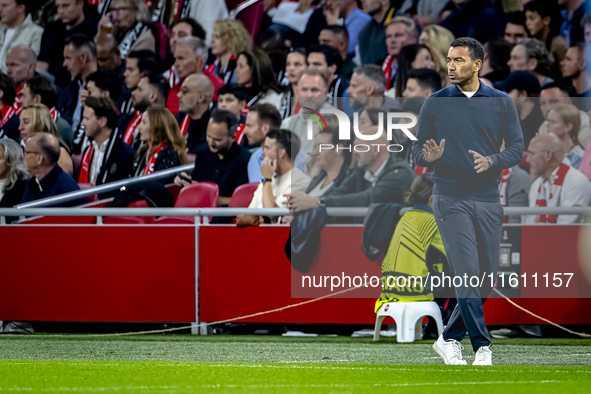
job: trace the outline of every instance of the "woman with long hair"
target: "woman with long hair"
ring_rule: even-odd
[[[395,97],[401,97],[405,89],[409,74],[412,70],[425,68],[430,69],[434,69],[435,65],[430,49],[426,46],[421,44],[412,44],[401,48],[398,58],[398,67],[395,79]]]
[[[54,136],[58,139],[60,146],[60,156],[57,164],[66,172],[71,175],[73,174],[73,163],[69,153],[70,149],[63,140],[59,133],[55,122],[48,108],[44,104],[35,103],[24,107],[19,118],[20,122],[19,129],[21,137],[21,143],[23,147],[26,142],[34,133],[41,132],[45,132]]]
[[[286,62],[286,74],[289,84],[285,87],[281,103],[280,113],[283,119],[284,119],[292,115],[292,99],[297,96],[297,84],[303,72],[306,68],[306,54],[304,48],[295,48],[287,55]]]
[[[21,203],[24,192],[25,185],[25,181],[28,177],[24,161],[24,157],[23,150],[18,143],[10,139],[4,138],[0,140],[0,207],[11,207]]]
[[[581,124],[581,119],[579,110],[573,104],[565,104],[552,109],[547,116],[547,131],[556,135],[561,141],[565,149],[565,154],[570,161],[572,167],[578,169],[582,161],[585,152],[583,146],[578,139],[578,135]]]
[[[220,77],[227,83],[236,83],[236,76],[235,72],[237,54],[252,48],[252,38],[241,22],[236,20],[225,19],[223,20],[216,20],[213,24],[213,31],[211,43],[211,52],[215,57],[215,61],[207,66],[209,72]]]
[[[189,163],[186,151],[186,144],[174,115],[166,108],[158,106],[150,106],[144,113],[141,121],[138,127],[142,144],[136,155],[134,166],[133,175],[136,176],[148,175],[152,173],[174,167]]]
[[[419,43],[427,46],[431,51],[435,65],[435,70],[440,74],[442,82],[442,87],[447,87],[451,85],[448,75],[447,64],[447,56],[451,43],[455,38],[454,34],[444,27],[437,25],[428,25],[419,36]]]
[[[237,79],[237,83],[243,85],[247,88],[247,106],[248,108],[257,103],[268,103],[274,106],[279,110],[280,109],[282,96],[279,89],[270,58],[265,52],[258,48],[255,48],[243,51],[238,55],[236,67],[235,71]]]

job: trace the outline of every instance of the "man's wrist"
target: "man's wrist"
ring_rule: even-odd
[[[319,197],[315,199],[317,200],[316,205],[319,207],[325,207],[325,202],[323,197]]]
[[[489,168],[492,168],[494,165],[494,160],[491,156],[487,156],[486,158],[489,164]]]

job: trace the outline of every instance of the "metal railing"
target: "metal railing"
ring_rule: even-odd
[[[247,0],[240,4],[232,10],[229,13],[228,19],[235,19],[237,15],[245,9],[263,0]]]

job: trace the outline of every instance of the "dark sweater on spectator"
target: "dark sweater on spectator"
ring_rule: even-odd
[[[11,139],[20,144],[20,138],[21,140],[19,128],[20,122],[19,116],[15,114],[3,125],[5,126],[0,127],[0,138],[6,137]]]
[[[80,189],[77,183],[70,175],[65,172],[56,164],[52,170],[44,177],[40,181],[35,177],[33,177],[26,182],[22,201],[23,203],[33,201],[50,197],[79,190]],[[50,206],[57,207],[72,206],[77,205],[80,201],[72,201]]]
[[[186,137],[187,147],[189,153],[195,154],[197,149],[201,146],[207,145],[206,138],[206,132],[211,113],[209,109],[202,115],[202,117],[196,120],[192,119],[190,121]],[[175,117],[180,127],[181,127],[186,114],[187,113],[179,112]]]
[[[154,168],[154,172],[156,172],[179,166],[181,165],[180,158],[177,152],[170,147],[166,147],[161,150],[156,159]],[[136,177],[142,175],[148,158],[148,153],[146,149],[135,161],[134,163],[132,175]]]
[[[372,18],[361,30],[358,35],[358,45],[362,64],[376,64],[381,65],[388,54],[386,44],[386,26],[394,15],[394,9],[390,9],[384,20],[378,23]]]
[[[523,157],[523,138],[517,110],[511,98],[506,94],[481,83],[478,90],[470,99],[454,85],[443,89],[430,96],[425,102],[419,114],[417,140],[413,145],[413,156],[416,164],[423,167],[435,167],[434,178],[434,193],[481,201],[500,201],[498,186],[500,182],[502,169],[512,167],[520,163]],[[439,146],[441,139],[446,139],[443,155],[436,162],[427,162],[422,151],[424,142],[433,138]],[[490,156],[493,161],[493,167],[481,173],[476,173],[474,159],[468,150],[472,150],[484,156]],[[499,152],[504,138],[506,150]]]

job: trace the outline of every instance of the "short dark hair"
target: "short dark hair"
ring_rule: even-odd
[[[235,128],[238,124],[238,120],[235,115],[231,112],[226,110],[216,109],[211,115],[210,121],[217,123],[225,123],[227,126],[228,132],[230,135],[233,128],[235,133]]]
[[[556,82],[551,82],[546,84],[541,87],[540,92],[544,90],[547,90],[553,88],[557,88],[568,95],[569,97],[572,96],[572,89],[569,87],[560,83]]]
[[[307,57],[312,53],[321,53],[325,56],[325,60],[328,66],[336,65],[336,70],[335,74],[340,74],[343,64],[343,60],[338,51],[334,48],[330,46],[326,45],[314,45],[308,49],[307,53]],[[330,84],[330,81],[327,82]]]
[[[149,85],[155,87],[158,93],[165,102],[169,96],[170,90],[170,85],[168,81],[160,74],[152,72],[148,72],[143,75],[143,77],[148,79]]]
[[[218,97],[225,94],[231,94],[235,96],[239,101],[247,101],[247,94],[246,89],[241,85],[234,83],[226,83],[218,89],[217,93]]]
[[[336,25],[331,25],[321,29],[330,31],[335,35],[342,35],[345,39],[348,42],[350,38],[348,31],[344,26]]]
[[[84,34],[77,33],[72,35],[65,38],[63,43],[64,47],[70,44],[72,44],[77,51],[83,48],[87,48],[95,59],[97,55],[96,45],[92,38]]]
[[[524,12],[527,11],[535,12],[539,14],[541,18],[550,17],[554,20],[553,15],[557,10],[558,6],[547,0],[533,0],[528,3],[524,5]],[[559,19],[562,19],[559,14],[555,16]]]
[[[276,139],[276,144],[280,145],[282,149],[285,149],[286,153],[292,162],[295,158],[299,152],[301,144],[298,136],[294,133],[289,130],[283,129],[273,129],[268,132],[266,138]]]
[[[450,47],[467,47],[471,58],[473,61],[478,60],[483,61],[484,57],[484,49],[482,44],[477,40],[473,38],[469,37],[461,37],[452,41]]]
[[[335,146],[341,145],[347,148],[349,145],[347,141],[339,139],[339,132],[338,128],[330,126],[327,128],[323,128],[318,132],[317,136],[323,134],[330,135],[331,139],[331,144]],[[343,155],[346,165],[351,164],[352,154],[348,149],[344,149],[340,151],[343,152]]]
[[[582,25],[584,26],[588,24],[591,24],[591,14],[586,14],[583,19],[582,21]]]
[[[504,40],[501,36],[497,38],[489,41],[484,45],[485,51],[488,55],[489,63],[490,67],[495,71],[508,71],[509,69],[507,63],[510,59],[510,55],[513,45]]]
[[[526,22],[525,13],[521,11],[517,11],[515,12],[508,13],[504,16],[506,17],[506,22],[505,26],[509,23],[516,25],[525,26],[525,20]]]
[[[7,74],[0,72],[0,89],[3,93],[2,101],[6,105],[13,105],[16,95],[16,88],[13,80]]]
[[[56,143],[51,143],[49,137],[51,134],[43,132],[35,134],[38,136],[37,143],[37,148],[42,155],[46,157],[49,161],[49,165],[57,163],[59,159],[61,151],[60,150],[59,140],[60,139],[56,138]]]
[[[127,57],[128,59],[133,58],[137,59],[138,67],[141,74],[145,73],[146,71],[158,73],[163,73],[163,62],[160,56],[154,52],[150,50],[136,50],[129,53]]]
[[[122,92],[122,88],[118,76],[114,73],[110,71],[102,71],[100,70],[95,72],[88,75],[86,79],[86,83],[93,81],[97,87],[103,91],[107,91],[110,93],[110,97],[115,101],[119,100]]]
[[[410,72],[408,76],[409,79],[413,78],[417,80],[418,85],[423,89],[430,89],[434,92],[441,90],[442,86],[441,77],[436,71],[429,69],[424,68],[420,69],[415,69]]]
[[[176,19],[171,23],[169,30],[171,31],[177,25],[181,23],[188,23],[191,27],[191,35],[200,39],[205,40],[206,38],[206,33],[204,29],[195,19],[188,17],[184,18]]]
[[[29,0],[15,0],[17,6],[24,5],[25,7],[25,15],[28,15],[32,13],[38,9],[40,5],[36,2]]]
[[[27,85],[32,95],[40,95],[41,99],[41,103],[50,108],[55,107],[57,102],[57,95],[55,85],[46,77],[42,75],[37,75],[27,80],[25,84]]]
[[[107,128],[115,129],[117,125],[118,111],[115,102],[110,98],[105,98],[87,97],[85,100],[85,107],[93,109],[97,118],[105,117],[107,120]]]
[[[278,129],[281,127],[282,119],[280,114],[276,107],[270,104],[266,103],[262,103],[260,104],[256,104],[248,110],[250,111],[257,112],[258,116],[259,123],[269,124],[272,129]]]

